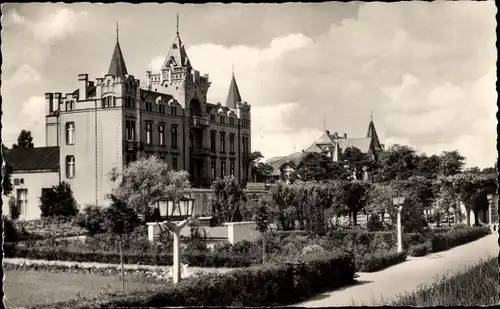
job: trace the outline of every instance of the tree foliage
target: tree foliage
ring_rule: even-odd
[[[341,163],[334,162],[332,158],[323,153],[310,152],[312,153],[308,153],[302,158],[297,167],[297,172],[302,180],[307,181],[316,181],[339,180],[348,179],[350,175],[348,170],[345,169]]]
[[[213,182],[211,187],[212,191],[212,194],[209,201],[212,211],[212,216],[217,220],[219,224],[226,222],[238,222],[242,220],[241,210],[246,202],[246,196],[237,180],[234,176],[226,176],[222,179],[218,178]]]
[[[461,173],[465,164],[464,162],[465,158],[457,150],[452,151],[445,151],[441,154],[440,159],[441,162],[440,167],[440,174],[444,176],[450,176],[455,175]]]
[[[42,196],[40,197],[40,201],[41,217],[48,217],[61,216],[65,217],[74,216],[78,213],[78,207],[75,199],[74,199],[72,190],[70,186],[67,182],[62,182],[59,184],[54,186],[50,189],[42,192]]]
[[[119,183],[112,191],[112,195],[132,208],[145,220],[152,211],[152,208],[157,201],[163,198],[178,200],[182,197],[184,189],[190,187],[189,174],[184,171],[174,171],[170,170],[165,162],[154,156],[147,158],[142,158],[129,164],[121,173],[115,169],[111,171],[110,176],[111,180]]]
[[[17,139],[17,144],[13,144],[12,147],[13,149],[22,148],[34,148],[33,137],[32,139],[31,131],[28,131],[23,129],[20,133]]]
[[[251,166],[252,174],[252,178],[253,178],[255,182],[266,182],[272,174],[273,170],[273,167],[265,162],[260,162],[263,157],[263,156],[260,151],[256,151],[251,154],[249,161]]]
[[[12,196],[9,199],[8,203],[9,207],[10,217],[12,220],[16,220],[19,218],[20,214],[20,210],[17,203],[16,199]]]
[[[380,155],[380,168],[377,172],[376,179],[381,182],[385,182],[393,180],[400,180],[407,179],[415,174],[419,167],[419,158],[415,150],[411,147],[395,144]]]

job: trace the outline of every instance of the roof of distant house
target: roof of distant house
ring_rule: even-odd
[[[23,171],[59,170],[59,147],[55,147],[22,148],[14,149],[9,149],[4,152],[4,158],[6,162],[12,166],[14,172]]]

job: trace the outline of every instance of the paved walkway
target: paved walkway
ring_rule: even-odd
[[[423,257],[408,257],[407,261],[378,272],[370,273],[358,273],[357,284],[342,289],[320,294],[307,301],[294,305],[298,307],[356,306],[365,306],[384,305],[406,291],[413,291],[420,285],[426,285],[434,283],[436,277],[451,273],[462,272],[477,262],[498,256],[498,233],[494,233],[473,242],[438,253],[433,253]]]
[[[120,264],[113,264],[90,262],[83,262],[61,261],[52,261],[31,259],[19,258],[4,258],[3,260],[4,264],[14,264],[18,265],[27,262],[33,264],[72,266],[77,265],[83,268],[106,268],[111,267],[120,268]],[[234,268],[215,268],[193,267],[187,266],[188,274],[195,272],[207,272],[205,273],[214,272],[225,273],[234,270]],[[167,271],[171,266],[140,265],[132,264],[124,264],[124,269],[142,269],[157,270],[159,269]]]

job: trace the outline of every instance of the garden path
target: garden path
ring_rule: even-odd
[[[295,305],[295,307],[318,307],[341,306],[370,306],[387,304],[401,294],[415,290],[421,285],[429,285],[434,283],[436,278],[451,273],[462,272],[479,261],[497,257],[499,250],[497,233],[493,233],[476,241],[441,252],[431,254],[421,257],[409,257],[405,262],[374,273],[358,273],[357,284],[333,291],[323,293],[301,303]]]
[[[121,266],[118,264],[113,264],[90,262],[83,262],[61,261],[52,261],[31,259],[19,258],[4,258],[3,260],[5,264],[12,264],[17,265],[22,264],[28,262],[32,264],[49,265],[53,265],[70,266],[77,265],[83,268],[102,268],[115,267],[119,268]],[[213,272],[225,273],[234,270],[234,268],[216,268],[194,267],[189,267],[189,265],[187,269],[189,274],[194,272],[198,272],[215,273]],[[133,269],[168,270],[171,266],[140,265],[135,264],[124,264],[124,269]]]

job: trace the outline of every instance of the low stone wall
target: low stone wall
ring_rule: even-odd
[[[248,221],[246,222],[232,222],[226,223],[222,226],[211,227],[205,226],[198,227],[201,229],[205,230],[208,239],[208,243],[213,246],[213,244],[220,242],[228,242],[232,244],[244,240],[253,241],[260,237],[260,232],[256,230],[256,223],[252,221]],[[154,223],[147,223],[148,229],[148,239],[151,241],[155,241],[164,225],[163,221]],[[181,236],[189,236],[190,232],[189,226],[181,230]]]

